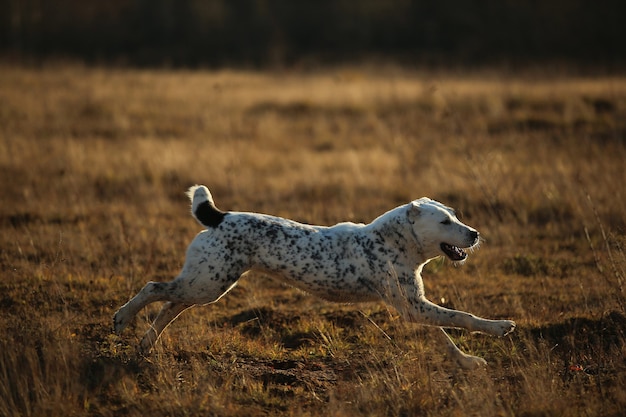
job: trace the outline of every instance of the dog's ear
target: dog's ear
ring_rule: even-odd
[[[430,198],[422,197],[422,198],[415,200],[408,204],[407,217],[412,222],[416,221],[418,217],[422,215],[425,208],[427,208],[428,204],[434,202]]]
[[[417,220],[417,219],[421,214],[420,200],[416,200],[408,204],[407,217],[411,222],[412,223]]]

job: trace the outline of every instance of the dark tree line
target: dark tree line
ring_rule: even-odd
[[[325,62],[334,62],[372,56],[414,61],[438,59],[472,63],[512,60],[559,59],[588,62],[621,63],[626,59],[626,25],[622,23],[626,15],[626,2],[616,0],[349,0],[0,0],[0,54],[21,59],[37,59],[56,56],[77,58],[90,62],[124,62],[134,65],[247,65],[258,66],[293,63],[310,58]]]

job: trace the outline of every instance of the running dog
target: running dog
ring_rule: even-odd
[[[388,211],[368,224],[340,223],[331,227],[308,225],[279,217],[247,212],[224,212],[217,208],[209,191],[204,185],[189,188],[192,215],[205,229],[194,238],[187,250],[185,263],[180,275],[170,282],[148,282],[140,292],[114,314],[114,329],[119,335],[142,308],[151,303],[161,301],[166,302],[139,345],[143,352],[149,352],[164,329],[184,310],[195,305],[214,303],[235,286],[242,275],[254,271],[274,277],[304,291],[334,302],[368,302],[381,300],[393,307],[408,321],[442,328],[449,354],[464,368],[472,369],[486,365],[484,359],[466,354],[459,350],[445,332],[444,327],[461,328],[503,337],[515,329],[515,322],[507,320],[490,320],[436,305],[426,299],[421,274],[424,265],[434,258],[445,256],[454,262],[464,262],[467,257],[466,250],[477,246],[480,238],[476,230],[460,222],[451,208],[428,198],[421,198]]]

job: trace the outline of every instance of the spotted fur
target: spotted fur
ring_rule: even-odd
[[[453,210],[434,200],[422,198],[390,210],[368,224],[340,223],[331,227],[309,225],[270,215],[241,212],[224,212],[216,208],[210,192],[205,186],[194,186],[188,192],[192,205],[192,214],[205,229],[196,236],[187,249],[185,264],[179,276],[170,282],[150,282],[133,298],[115,313],[114,330],[119,334],[143,307],[153,302],[167,301],[140,343],[144,353],[150,350],[165,327],[183,311],[193,305],[214,303],[234,287],[241,276],[252,270],[274,277],[300,289],[330,301],[345,302],[383,301],[397,309],[404,318],[412,322],[441,327],[456,327],[503,337],[514,329],[516,323],[506,320],[490,320],[436,305],[425,298],[421,270],[433,257],[446,256],[455,261],[464,261],[467,255],[463,249],[475,247],[479,241],[479,232],[458,220]],[[449,353],[465,368],[474,368],[486,364],[483,359],[465,354],[445,335]]]

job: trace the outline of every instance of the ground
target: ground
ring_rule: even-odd
[[[518,73],[498,71],[418,72],[392,67],[336,68],[310,73],[261,73],[230,71],[158,71],[90,68],[56,65],[38,69],[0,67],[0,331],[0,415],[154,415],[513,415],[536,416],[619,415],[626,405],[626,316],[624,295],[626,228],[626,78],[610,76],[582,76],[545,69]],[[188,310],[165,331],[153,354],[142,357],[135,347],[159,306],[148,307],[121,336],[112,334],[112,314],[149,280],[171,280],[181,268],[187,244],[200,229],[191,217],[185,190],[196,182],[209,186],[220,209],[262,212],[326,226],[341,221],[368,222],[388,209],[426,195],[456,208],[462,221],[479,230],[485,240],[462,267],[437,259],[424,270],[426,293],[433,302],[486,317],[516,320],[517,330],[503,339],[453,330],[453,339],[467,351],[487,359],[487,370],[462,371],[447,358],[435,330],[404,323],[395,311],[380,303],[345,305],[325,302],[259,275],[246,276],[232,292],[216,304]]]

